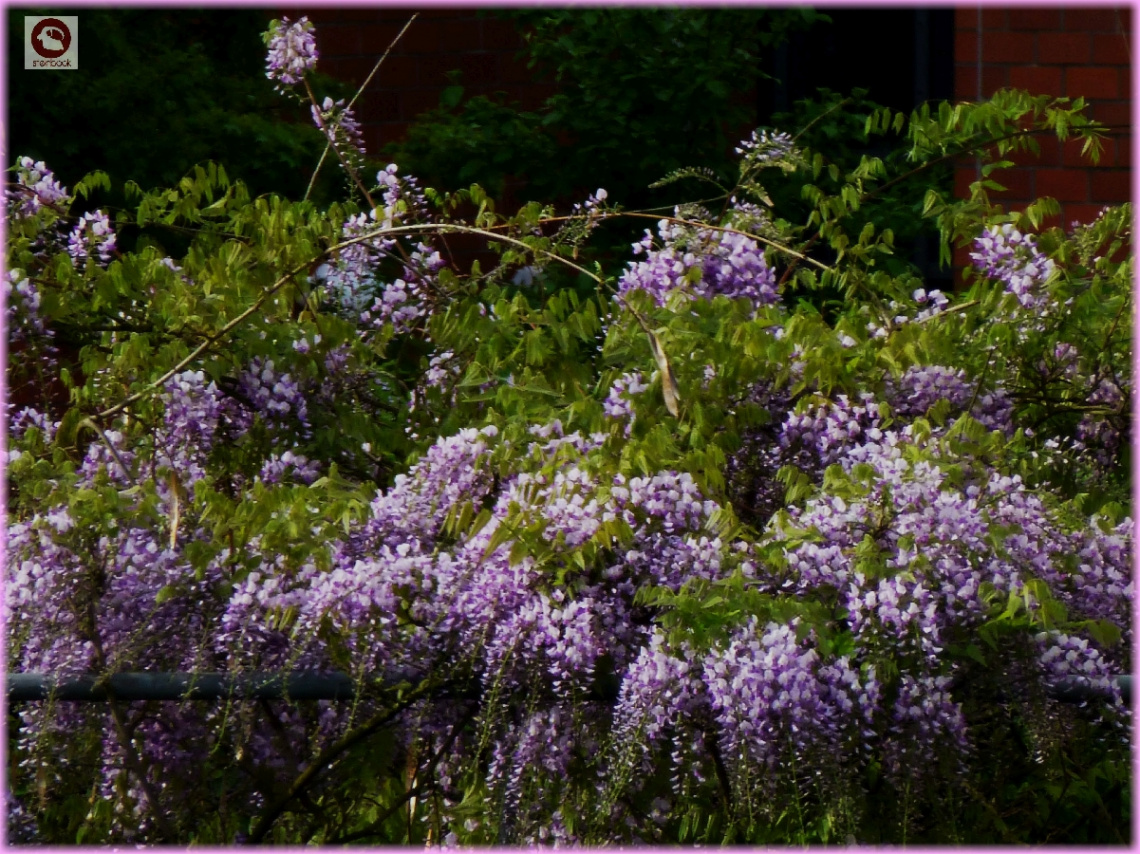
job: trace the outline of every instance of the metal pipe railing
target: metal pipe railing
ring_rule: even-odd
[[[11,673],[6,676],[8,702],[55,700],[60,701],[99,702],[113,698],[121,700],[206,700],[233,699],[350,700],[355,697],[356,685],[350,675],[340,672],[293,672],[206,673],[126,672],[103,676],[89,675],[57,676],[40,673]],[[1049,696],[1059,701],[1075,703],[1107,699],[1112,692],[1085,680],[1071,679],[1055,683],[1047,688]],[[1114,677],[1127,705],[1132,706],[1133,676],[1123,675]]]
[[[355,694],[355,686],[350,676],[344,673],[302,672],[283,673],[261,672],[237,673],[126,672],[103,676],[90,675],[56,676],[39,673],[16,673],[6,675],[8,702],[46,700],[90,702],[105,701],[110,698],[122,700],[194,700],[287,698],[297,700],[351,700]]]

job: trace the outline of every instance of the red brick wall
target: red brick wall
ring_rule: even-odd
[[[555,88],[550,84],[533,82],[533,73],[517,56],[523,44],[512,23],[483,15],[474,7],[450,9],[435,7],[424,9],[329,7],[282,7],[269,16],[288,15],[293,21],[305,14],[315,26],[320,60],[318,70],[358,87],[414,12],[420,14],[391,52],[357,103],[356,111],[364,131],[366,147],[371,152],[379,152],[385,144],[400,139],[417,114],[438,106],[440,95],[449,84],[446,73],[457,68],[463,71],[462,82],[469,94],[506,93],[508,102],[518,101],[524,109],[536,109]]]
[[[1080,156],[1080,142],[1058,143],[1055,137],[1040,136],[1041,156],[1019,158],[1019,166],[994,177],[1009,190],[993,197],[1012,209],[1040,197],[1051,196],[1062,204],[1061,225],[1092,220],[1104,205],[1131,200],[1131,153],[1132,15],[1130,7],[1066,6],[1062,7],[958,7],[955,18],[955,99],[972,100],[987,97],[1000,88],[1020,88],[1035,94],[1086,98],[1090,117],[1114,128],[1096,167]],[[959,195],[967,195],[969,184],[977,178],[976,162],[963,162],[957,168],[956,187]]]

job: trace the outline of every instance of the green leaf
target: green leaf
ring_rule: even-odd
[[[55,445],[61,448],[72,448],[76,446],[77,436],[79,427],[86,417],[80,409],[75,407],[68,409],[61,420],[60,425],[56,432]]]

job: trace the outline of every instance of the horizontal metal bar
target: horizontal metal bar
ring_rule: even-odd
[[[231,699],[351,700],[355,695],[355,684],[349,675],[341,672],[297,672],[199,673],[128,672],[102,677],[87,675],[60,677],[39,673],[15,673],[6,675],[8,702],[48,700],[90,702],[106,701],[110,697],[125,700],[206,700]],[[1108,699],[1109,692],[1084,680],[1070,679],[1048,686],[1049,697],[1071,703]],[[1132,705],[1133,676],[1123,675],[1115,678],[1127,704]]]
[[[350,700],[355,692],[353,680],[345,673],[308,672],[200,673],[126,672],[103,677],[88,675],[58,677],[40,673],[7,674],[7,693],[10,702],[53,699],[61,701],[105,701],[111,697],[123,700],[165,700],[270,699],[286,697],[295,700]]]

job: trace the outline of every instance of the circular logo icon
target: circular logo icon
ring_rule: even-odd
[[[55,59],[61,57],[70,48],[72,37],[69,29],[65,23],[55,18],[46,18],[39,21],[32,30],[31,39],[32,48],[37,54],[45,59]]]

